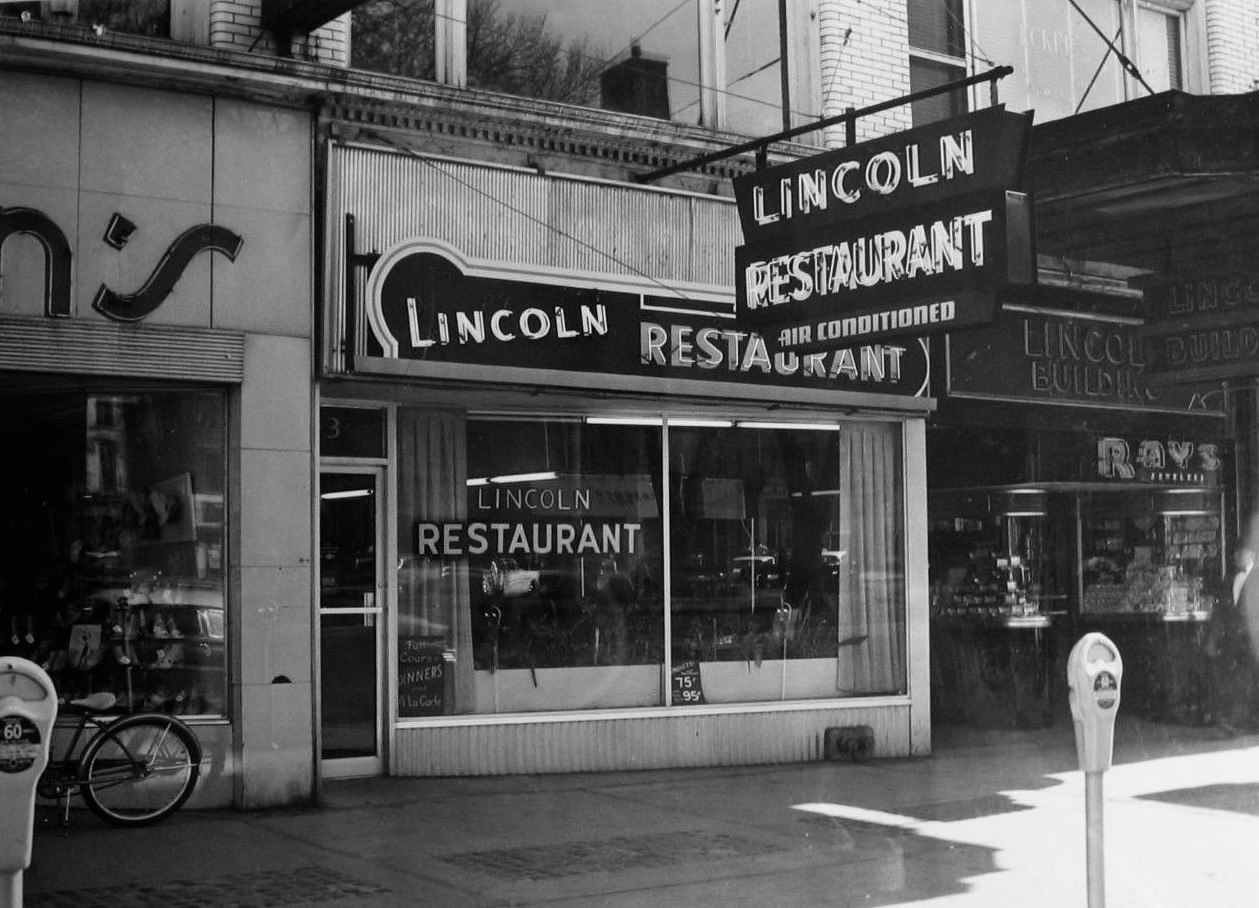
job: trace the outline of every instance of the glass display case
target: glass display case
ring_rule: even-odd
[[[988,727],[1039,727],[1051,723],[1053,714],[1050,677],[1053,661],[1050,640],[1055,604],[1061,606],[1065,597],[1058,593],[1045,563],[1046,495],[1038,490],[985,490],[932,496],[929,542],[932,598],[931,641],[932,648],[933,712],[937,720]]]
[[[126,385],[101,393],[87,393],[72,382],[43,379],[27,384],[13,379],[0,397],[0,413],[14,440],[0,454],[0,487],[7,501],[0,523],[0,653],[32,659],[49,672],[63,700],[106,690],[116,695],[120,712],[148,709],[216,717],[227,712],[225,577],[226,399],[221,391]]]
[[[1104,633],[1119,647],[1126,665],[1124,700],[1128,711],[1159,720],[1199,725],[1212,719],[1207,631],[1226,568],[1221,492],[1197,487],[1104,486],[1098,483],[1045,483],[1034,487],[1012,487],[932,493],[931,499],[932,663],[934,712],[940,720],[992,727],[1026,727],[1056,721],[1065,702],[1063,660],[1072,640],[1090,629]]]
[[[1187,724],[1206,724],[1212,717],[1207,631],[1226,568],[1220,493],[1191,488],[1143,491],[1093,492],[1081,497],[1080,522],[1082,556],[1080,618],[1081,631],[1094,630],[1104,633],[1117,645],[1125,661],[1125,708],[1147,717]]]

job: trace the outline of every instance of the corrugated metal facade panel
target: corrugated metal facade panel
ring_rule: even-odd
[[[486,775],[621,770],[801,762],[821,759],[825,729],[832,726],[869,725],[875,732],[875,757],[909,756],[909,706],[876,707],[701,715],[689,714],[644,718],[406,728],[396,730],[393,774],[405,776]]]
[[[652,188],[551,176],[469,162],[415,156],[400,152],[333,145],[329,151],[330,209],[328,213],[328,315],[324,361],[331,372],[344,372],[342,349],[345,302],[345,216],[354,215],[357,253],[382,252],[407,239],[424,238],[446,242],[470,258],[529,268],[556,269],[633,278],[649,288],[655,282],[664,295],[673,284],[707,287],[733,295],[733,250],[742,240],[735,206],[730,199],[664,192]],[[354,278],[360,294],[366,282],[367,269],[359,269]],[[353,311],[363,312],[361,297]],[[366,330],[360,319],[359,338]]]
[[[239,384],[244,378],[244,334],[209,329],[167,326],[127,326],[68,319],[40,319],[0,318],[0,370],[94,374]]]
[[[339,182],[338,210],[330,213],[337,224],[349,213],[357,218],[359,251],[382,251],[405,239],[423,237],[446,241],[470,257],[499,262],[640,277],[732,288],[733,251],[741,236],[734,204],[729,199],[669,193],[642,187],[561,178],[473,163],[415,157],[393,152],[334,146],[331,158],[333,178]]]

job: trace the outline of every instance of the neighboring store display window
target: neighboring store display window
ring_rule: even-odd
[[[902,444],[899,424],[863,423],[800,428],[672,427],[539,418],[474,418],[404,409],[399,412],[399,684],[425,686],[398,700],[425,708],[399,710],[400,717],[831,698],[906,692]],[[666,587],[672,606],[666,624]]]
[[[1080,611],[1085,615],[1146,613],[1174,617],[1186,617],[1211,611],[1222,576],[1222,503],[1219,491],[1189,488],[1132,491],[1085,494],[1082,501],[1083,598]]]
[[[102,691],[115,693],[119,710],[155,709],[186,714],[223,714],[226,708],[225,544],[225,397],[222,391],[93,384],[46,376],[4,376],[5,391],[0,394],[0,419],[6,427],[7,442],[0,451],[0,485],[5,503],[0,521],[0,651],[32,659],[49,670],[60,696],[75,697]]]

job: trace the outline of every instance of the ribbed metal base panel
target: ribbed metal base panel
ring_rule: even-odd
[[[869,725],[875,730],[874,758],[910,755],[909,705],[896,706],[701,715],[689,714],[626,718],[615,717],[529,723],[403,728],[396,730],[393,773],[403,776],[451,776],[528,774],[554,772],[605,771],[800,762],[822,759],[825,728],[840,725]]]

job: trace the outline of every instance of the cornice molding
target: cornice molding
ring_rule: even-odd
[[[235,98],[315,111],[331,135],[352,138],[365,125],[441,150],[554,169],[622,178],[745,142],[747,137],[664,120],[337,67],[329,65],[119,33],[96,34],[87,28],[0,18],[0,68],[116,82],[143,87]],[[661,183],[692,188],[732,178],[755,167],[751,154],[710,164]],[[793,160],[819,152],[816,146],[783,141],[770,147],[770,163]]]

